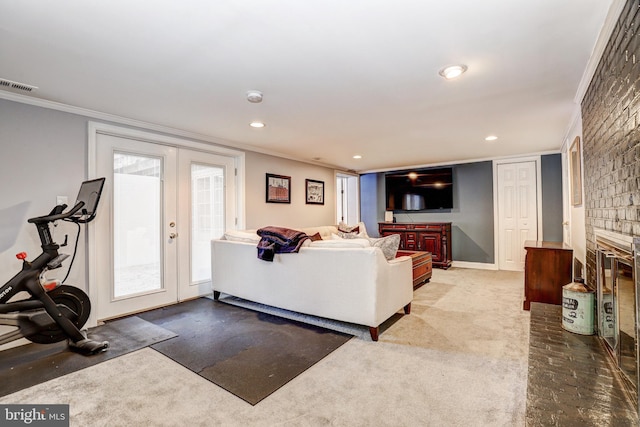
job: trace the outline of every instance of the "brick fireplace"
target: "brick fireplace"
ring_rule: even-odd
[[[638,126],[640,122],[640,0],[629,0],[623,10],[582,102],[584,178],[585,192],[585,218],[587,249],[587,283],[595,289],[596,250],[594,229],[601,229],[631,236],[640,236],[640,130]]]
[[[586,239],[586,284],[596,290],[598,281],[603,281],[602,274],[618,275],[622,284],[629,274],[638,286],[638,269],[622,257],[615,261],[610,248],[606,248],[608,241],[631,242],[640,234],[640,0],[629,0],[624,7],[581,104],[582,113],[585,229]],[[598,333],[608,345],[615,340],[608,338],[606,318],[614,305],[607,305],[608,292],[598,291]],[[637,356],[638,343],[636,339],[634,344]],[[634,330],[638,330],[637,315]]]

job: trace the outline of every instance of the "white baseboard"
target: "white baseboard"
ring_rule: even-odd
[[[452,261],[452,267],[463,268],[475,269],[486,270],[498,270],[498,266],[494,263],[479,263],[475,262],[457,261]]]

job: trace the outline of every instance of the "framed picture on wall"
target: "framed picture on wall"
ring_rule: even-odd
[[[315,204],[324,205],[324,182],[316,180],[306,179],[306,204]]]
[[[582,204],[582,192],[581,169],[580,137],[577,136],[570,147],[569,154],[570,172],[571,194],[571,202],[573,206],[578,206]]]
[[[291,176],[286,176],[266,173],[266,203],[290,203],[291,201],[290,197],[291,193]]]

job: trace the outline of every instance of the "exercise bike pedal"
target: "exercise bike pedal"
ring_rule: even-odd
[[[102,341],[102,342],[89,339],[85,339],[75,342],[69,339],[69,348],[74,351],[85,354],[91,355],[100,353],[107,350],[109,347],[109,341]]]
[[[101,352],[106,351],[109,347],[109,341],[101,341],[103,342],[92,340],[87,338],[86,331],[79,331],[85,338],[76,342],[75,342],[70,339],[68,341],[69,348],[74,351],[85,354],[90,355],[97,354]]]

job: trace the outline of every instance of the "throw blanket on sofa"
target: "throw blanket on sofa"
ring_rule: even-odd
[[[290,229],[281,227],[269,226],[256,230],[261,239],[257,246],[258,258],[263,260],[272,262],[274,258],[274,253],[289,253],[298,252],[303,242],[309,238],[306,234],[300,231]]]

